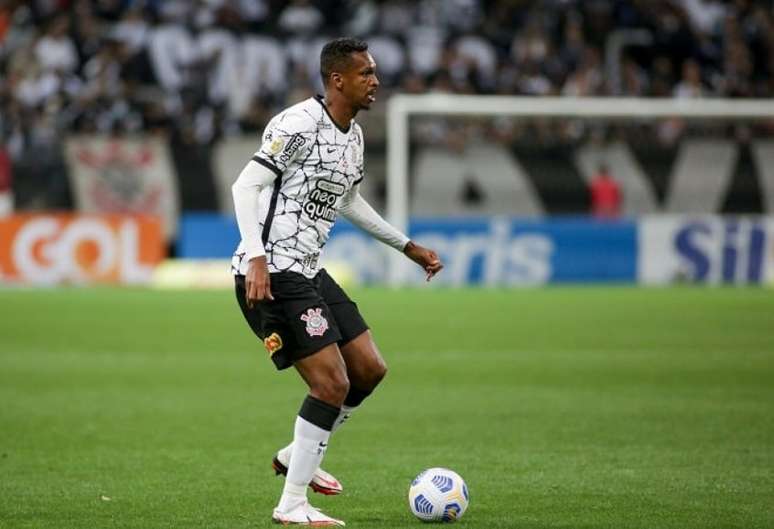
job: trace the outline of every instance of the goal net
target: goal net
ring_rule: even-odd
[[[763,100],[596,98],[481,96],[432,94],[394,96],[387,104],[387,144],[386,215],[390,223],[408,231],[410,219],[441,218],[472,226],[482,218],[554,219],[594,213],[590,187],[602,172],[609,174],[620,189],[619,218],[641,223],[645,218],[652,226],[665,219],[690,216],[720,223],[725,218],[763,218],[774,211],[774,101]],[[711,282],[745,282],[763,275],[747,254],[724,263],[724,246],[734,246],[736,237],[755,242],[754,226],[742,224],[709,226],[727,232],[714,248],[707,249],[706,260],[718,259],[718,265],[702,268],[701,258],[685,266],[679,263],[666,271],[645,272],[656,282],[701,278]],[[417,280],[403,257],[393,253],[387,270],[389,283],[398,285]],[[514,283],[501,274],[488,283]],[[481,265],[480,277],[487,275],[486,265]],[[478,243],[497,245],[496,239]],[[648,233],[658,233],[657,227],[650,227]]]

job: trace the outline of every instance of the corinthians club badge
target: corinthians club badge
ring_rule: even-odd
[[[309,336],[323,336],[328,328],[328,323],[326,318],[321,314],[322,310],[321,308],[308,308],[306,313],[301,315],[300,319],[306,323],[306,331]]]

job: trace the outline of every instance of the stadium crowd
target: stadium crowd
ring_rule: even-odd
[[[321,45],[328,37],[346,34],[365,37],[378,61],[383,100],[390,91],[584,96],[588,95],[769,97],[774,91],[774,12],[770,1],[738,0],[389,0],[385,1],[309,0],[2,0],[0,7],[0,132],[11,157],[29,142],[54,140],[60,131],[129,131],[167,129],[206,144],[223,135],[259,130],[274,111],[319,89],[318,56]],[[614,35],[635,37],[616,60],[616,79],[611,79],[606,47]]]

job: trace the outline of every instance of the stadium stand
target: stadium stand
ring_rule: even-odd
[[[379,64],[382,83],[379,106],[363,118],[370,159],[384,159],[384,102],[392,92],[422,93],[431,92],[531,95],[673,97],[770,97],[774,87],[774,9],[771,1],[631,0],[600,1],[550,0],[292,1],[264,0],[7,0],[0,5],[0,136],[11,163],[14,200],[17,210],[73,207],[62,143],[66,136],[81,134],[147,134],[168,137],[184,210],[215,210],[219,208],[212,164],[214,146],[225,138],[256,134],[276,110],[320,90],[317,59],[321,44],[330,37],[349,33],[367,39]],[[589,206],[581,173],[566,162],[576,156],[571,148],[594,136],[631,141],[633,133],[606,126],[603,131],[578,123],[555,124],[547,134],[544,126],[503,119],[479,125],[438,118],[415,120],[415,147],[446,148],[479,141],[497,143],[516,153],[520,164],[541,166],[525,172],[528,182],[517,187],[530,195],[522,212],[583,212]],[[709,197],[701,210],[760,212],[761,202],[749,153],[736,164],[743,168],[723,176],[734,193],[725,200]],[[636,150],[653,152],[647,163],[673,159],[687,125],[673,121],[655,124],[636,137]],[[663,171],[646,172],[658,199],[664,194]],[[735,138],[750,136],[752,131],[735,128],[712,133]],[[384,194],[378,177],[367,192],[378,199]],[[476,189],[463,195],[463,206],[476,197]],[[563,152],[564,162],[542,154]]]

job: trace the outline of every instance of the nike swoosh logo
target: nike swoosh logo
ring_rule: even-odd
[[[323,442],[319,442],[319,446],[322,448],[324,448],[328,446],[328,444]]]
[[[330,154],[336,152],[337,149],[333,148],[327,148],[327,152]]]

